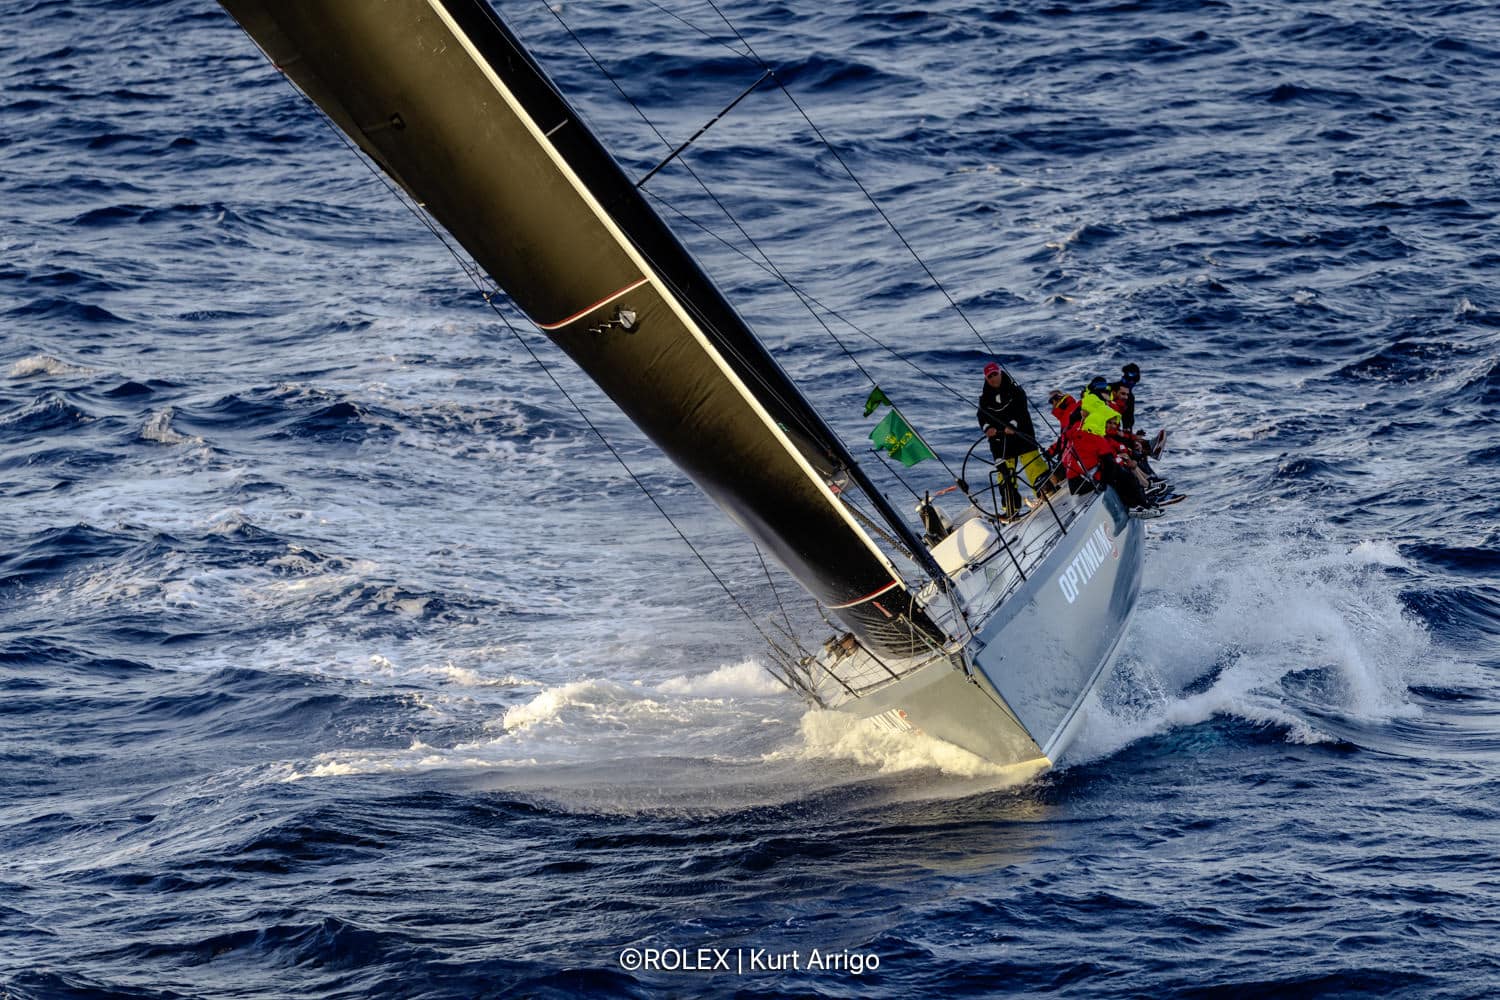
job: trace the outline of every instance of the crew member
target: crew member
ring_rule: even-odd
[[[1116,418],[1120,415],[1112,400],[1108,381],[1102,376],[1095,376],[1081,392],[1079,402],[1083,415],[1083,431],[1100,436],[1104,436],[1106,422],[1111,418]]]
[[[1079,432],[1082,415],[1077,401],[1070,395],[1060,390],[1054,390],[1049,397],[1049,404],[1060,428],[1060,434],[1057,440],[1045,450],[1044,456],[1052,462],[1052,475],[1044,482],[1044,493],[1048,495],[1066,481],[1071,493],[1087,492],[1085,474],[1080,464],[1072,443],[1073,436]]]
[[[1159,512],[1158,504],[1147,496],[1137,476],[1134,463],[1116,437],[1118,433],[1118,414],[1107,419],[1105,435],[1094,435],[1079,427],[1071,437],[1071,444],[1080,464],[1095,482],[1112,487],[1126,505],[1137,516],[1156,516]]]
[[[977,420],[989,440],[989,446],[996,464],[1001,470],[1004,503],[1007,514],[1012,516],[1020,511],[1022,503],[1016,484],[1017,466],[1035,490],[1047,473],[1047,466],[1038,451],[1026,395],[1019,385],[994,361],[984,366],[984,382],[977,410]]]
[[[1123,366],[1121,379],[1108,385],[1110,397],[1119,413],[1121,428],[1128,433],[1134,433],[1135,415],[1135,401],[1134,396],[1135,388],[1140,380],[1140,367],[1134,363],[1128,363]]]

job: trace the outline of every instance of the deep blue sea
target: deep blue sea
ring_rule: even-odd
[[[840,153],[836,159],[780,91],[763,86],[648,185],[674,226],[846,440],[863,448],[865,384],[838,343],[759,265],[746,233],[806,292],[858,325],[831,328],[951,461],[970,445],[979,367],[995,353],[1036,397],[1139,362],[1141,424],[1172,433],[1161,467],[1192,498],[1151,524],[1144,590],[1123,650],[1064,766],[1023,784],[950,746],[866,731],[803,705],[768,676],[764,643],[506,326],[505,316],[755,613],[792,604],[817,643],[826,630],[728,522],[532,327],[488,308],[453,258],[209,0],[6,0],[0,37],[0,998],[656,996],[1484,997],[1500,986],[1500,10],[1463,0],[1059,0],[1055,3],[730,1],[723,8]],[[633,176],[647,172],[667,149],[558,21],[559,15],[669,142],[682,142],[760,74],[705,0],[504,3],[499,7]],[[990,345],[972,333],[841,168],[842,157]],[[627,948],[700,967],[634,969]],[[909,474],[919,489],[948,485],[928,462]]]

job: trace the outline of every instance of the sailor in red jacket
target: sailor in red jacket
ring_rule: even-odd
[[[1086,473],[1078,458],[1072,443],[1073,436],[1080,428],[1081,413],[1078,402],[1070,395],[1059,390],[1050,394],[1049,403],[1061,430],[1059,438],[1046,449],[1046,456],[1055,461],[1051,485],[1056,486],[1066,479],[1072,492],[1077,492],[1076,485],[1084,479]]]
[[[1086,432],[1079,417],[1079,405],[1072,397],[1055,391],[1049,399],[1062,430],[1060,438],[1049,450],[1049,454],[1057,454],[1072,493],[1087,492],[1094,481],[1112,487],[1129,508],[1139,515],[1159,509],[1145,494],[1133,470],[1134,464],[1123,444],[1109,435],[1102,436]],[[1105,429],[1119,435],[1118,417],[1110,417]]]
[[[1106,433],[1094,475],[1096,479],[1115,489],[1116,492],[1136,516],[1155,516],[1146,512],[1160,513],[1160,507],[1145,492],[1145,476],[1137,474],[1136,465],[1123,441],[1118,418],[1110,418],[1106,425]]]
[[[1093,490],[1096,469],[1102,456],[1110,453],[1110,441],[1084,430],[1084,413],[1079,401],[1072,396],[1056,390],[1049,398],[1054,416],[1059,422],[1061,433],[1057,441],[1047,449],[1048,457],[1056,459],[1053,482],[1057,486],[1065,479],[1072,494],[1085,493]]]

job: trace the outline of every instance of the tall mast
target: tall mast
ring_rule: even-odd
[[[834,492],[822,466],[844,466],[934,579],[945,579],[930,555],[864,472],[485,0],[220,0],[280,69],[463,246],[513,300],[695,483],[873,651],[894,657],[924,653],[945,640],[892,563]]]

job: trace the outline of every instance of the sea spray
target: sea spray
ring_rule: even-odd
[[[1407,612],[1401,600],[1401,584],[1383,571],[1399,563],[1399,554],[1387,544],[1368,541],[1352,544],[1329,541],[1326,527],[1313,521],[1265,518],[1252,528],[1233,522],[1199,520],[1155,544],[1137,614],[1112,676],[1089,707],[1088,722],[1076,750],[1080,759],[1095,758],[1164,728],[1192,726],[1219,715],[1284,729],[1290,742],[1321,742],[1340,738],[1329,730],[1329,717],[1368,723],[1421,714],[1408,692],[1412,684],[1458,680],[1467,674],[1463,665],[1433,654],[1427,628]],[[1318,685],[1293,685],[1292,678],[1312,672],[1327,679]],[[1238,554],[1230,560],[1217,557],[1226,550]]]

